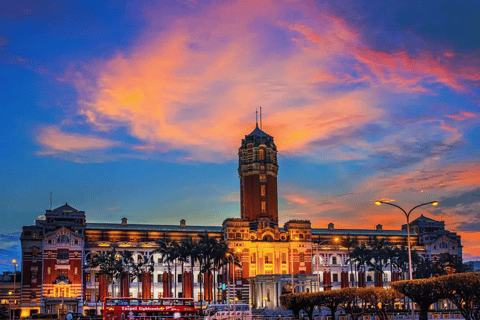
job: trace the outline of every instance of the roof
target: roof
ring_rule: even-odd
[[[266,133],[259,128],[257,124],[254,130],[248,135],[246,136],[249,137],[255,136],[258,137],[272,137]]]
[[[422,214],[420,217],[412,221],[410,224],[412,224],[416,222],[429,222],[438,223],[442,223],[442,221],[439,221],[426,217]]]
[[[359,229],[322,229],[312,228],[311,232],[313,236],[314,235],[336,235],[338,234],[356,236],[364,235],[369,236],[407,236],[407,231],[399,230],[381,230]]]
[[[119,230],[134,231],[167,232],[175,231],[176,232],[204,232],[204,231],[216,233],[220,233],[222,230],[222,226],[191,226],[169,225],[163,225],[141,224],[127,224],[127,225],[107,223],[86,223],[86,230]]]
[[[74,208],[69,205],[67,204],[69,203],[65,203],[65,205],[64,205],[52,210],[53,211],[64,211],[75,212],[79,212],[78,210]]]

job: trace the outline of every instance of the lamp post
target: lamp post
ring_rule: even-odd
[[[320,277],[319,270],[320,272],[319,258],[319,254],[318,249],[319,251],[319,246],[330,241],[331,240],[324,240],[316,243],[316,253],[317,261],[316,265],[317,273],[317,291],[320,291]],[[334,238],[334,241],[337,242],[338,240],[338,238]]]
[[[10,291],[8,292],[9,296],[9,307],[10,305],[9,319],[12,320],[12,309],[11,298],[12,292]]]
[[[14,313],[16,309],[16,268],[18,265],[15,258],[14,260],[13,258],[12,262],[14,266],[13,282],[14,282],[13,292],[14,306]],[[15,320],[15,315],[13,317]]]
[[[233,273],[233,306],[234,318],[235,320],[236,306],[236,288],[235,269],[235,263],[233,255],[229,253],[226,253],[226,257],[230,260],[230,258],[232,259]],[[227,291],[227,301],[228,309],[230,312],[230,299],[229,295],[230,289],[229,283],[230,275],[229,273],[227,276],[227,282],[228,286]],[[230,272],[230,267],[228,271]]]
[[[410,235],[410,215],[412,211],[419,207],[432,204],[430,205],[436,206],[438,205],[438,201],[433,201],[425,203],[420,204],[412,208],[408,213],[401,207],[395,204],[388,202],[380,200],[378,200],[374,203],[377,205],[386,204],[395,207],[399,209],[405,214],[407,221],[407,245],[408,249],[409,267],[409,278],[411,281],[413,277],[412,262],[411,250]],[[412,319],[415,319],[415,314],[413,302],[412,300],[411,305]]]

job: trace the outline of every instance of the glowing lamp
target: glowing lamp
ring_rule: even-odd
[[[376,201],[375,204],[377,205],[381,205],[381,202],[380,201]]]
[[[433,207],[434,206],[437,206],[438,205],[438,201],[436,201],[432,202]]]

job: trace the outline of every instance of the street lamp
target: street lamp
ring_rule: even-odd
[[[226,257],[230,260],[230,258],[232,259],[233,273],[233,306],[234,318],[235,320],[236,306],[236,282],[235,275],[236,277],[235,270],[235,263],[233,255],[229,253],[226,253]],[[227,274],[227,302],[229,313],[230,315],[230,296],[229,294],[230,290],[230,286],[229,282],[230,278],[230,274]],[[230,272],[230,266],[228,270]]]
[[[11,298],[12,292],[10,291],[8,292],[9,296],[9,304],[10,306],[9,319],[12,320],[12,309]]]
[[[408,213],[401,207],[395,204],[388,202],[380,200],[378,200],[374,203],[377,205],[386,204],[392,206],[393,206],[399,209],[405,214],[407,221],[407,244],[408,248],[409,268],[409,278],[411,281],[413,277],[412,274],[412,258],[411,253],[410,232],[410,215],[412,211],[419,207],[432,204],[430,205],[436,206],[438,205],[438,201],[433,201],[425,203],[420,204],[412,208]],[[415,313],[413,304],[413,300],[412,303],[412,307],[411,305],[412,313],[412,319],[415,319]]]
[[[16,268],[18,265],[15,258],[14,260],[13,258],[12,262],[14,266],[14,272],[13,276],[14,284],[13,290],[14,308],[14,313],[16,309]],[[15,315],[14,318],[15,320]]]
[[[330,241],[331,240],[325,240],[321,241],[320,243],[320,241],[316,243],[316,254],[317,260],[316,260],[317,278],[317,291],[320,291],[320,279],[319,268],[320,268],[319,261],[319,254],[318,249],[319,251],[319,246]],[[334,242],[338,242],[339,239],[338,238],[334,238]],[[293,291],[292,292],[293,294]]]

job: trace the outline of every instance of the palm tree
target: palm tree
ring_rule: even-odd
[[[171,296],[171,279],[170,272],[171,274],[170,264],[171,260],[170,258],[172,255],[172,246],[174,245],[174,241],[167,239],[157,239],[156,242],[159,246],[160,247],[156,249],[152,252],[161,254],[163,262],[167,262],[168,275],[167,278],[167,292],[168,296]]]
[[[393,270],[397,268],[398,258],[398,249],[395,245],[391,244],[385,246],[385,256],[387,260],[387,262],[386,266],[390,266],[391,281],[392,280],[393,282]]]
[[[365,263],[367,262],[369,254],[369,249],[367,249],[366,245],[367,244],[363,243],[361,244],[356,246],[350,255],[350,259],[355,262],[356,262],[357,282],[357,286],[361,285],[360,284],[360,280],[358,277],[358,273],[361,271],[365,272]]]
[[[347,248],[347,250],[349,258],[347,261],[350,265],[350,270],[352,275],[353,273],[353,265],[351,259],[350,260],[351,249],[356,247],[358,244],[358,240],[355,236],[355,238],[350,237],[350,236],[348,233],[347,236],[341,240],[341,245],[346,248]],[[351,286],[353,287],[354,278],[350,281],[352,282]]]
[[[178,247],[178,260],[179,260],[181,264],[182,284],[182,291],[184,298],[185,296],[185,274],[184,269],[185,263],[191,255],[192,246],[191,242],[193,242],[189,239],[182,239]],[[192,297],[193,295],[193,289],[192,291]],[[193,267],[192,269],[192,274],[193,272]]]
[[[99,274],[106,275],[108,280],[108,283],[112,282],[112,296],[115,296],[115,291],[114,280],[118,280],[124,272],[123,264],[119,254],[117,253],[115,248],[111,248],[113,249],[104,253],[96,254],[87,263],[86,267],[95,268],[100,267]]]
[[[369,259],[368,258],[367,263],[371,268],[369,269],[374,271],[375,286],[380,282],[381,278],[379,281],[378,277],[382,277],[383,273],[383,267],[386,261],[385,248],[385,239],[375,239],[371,247]]]
[[[217,282],[216,271],[219,271],[222,262],[225,258],[225,256],[228,251],[228,244],[225,240],[216,241],[216,242],[213,254],[213,278],[215,283]],[[215,304],[217,302],[216,287],[214,284],[214,300]]]

